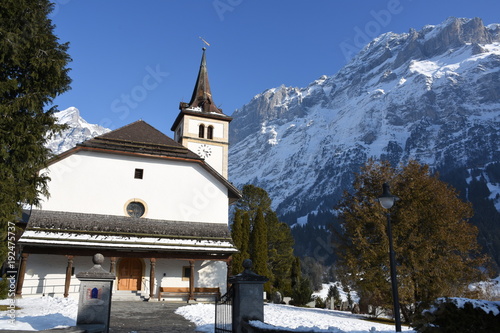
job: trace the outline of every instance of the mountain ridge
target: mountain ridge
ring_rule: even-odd
[[[91,124],[81,117],[80,112],[76,107],[70,107],[68,108],[54,113],[58,124],[66,124],[67,128],[60,133],[48,139],[45,146],[51,150],[52,154],[57,155],[76,146],[77,144],[93,137],[107,133],[112,130],[96,124]]]
[[[311,219],[322,226],[334,220],[334,207],[344,191],[350,189],[356,172],[370,158],[389,160],[395,166],[413,159],[431,166],[432,170],[440,172],[442,178],[458,189],[464,199],[472,201],[483,198],[487,203],[472,203],[496,208],[496,213],[481,222],[498,231],[495,236],[500,250],[500,178],[500,148],[500,24],[491,24],[485,27],[480,19],[450,18],[438,25],[427,25],[419,31],[411,29],[405,34],[385,33],[366,45],[351,61],[333,75],[320,77],[304,88],[282,86],[265,90],[235,112],[231,123],[230,172],[229,177],[238,187],[248,183],[264,188],[273,200],[273,207],[281,218],[291,225]]]

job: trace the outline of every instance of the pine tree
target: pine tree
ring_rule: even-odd
[[[270,293],[275,289],[286,295],[290,295],[293,286],[298,280],[300,276],[300,265],[297,271],[296,260],[293,254],[294,239],[287,224],[280,222],[276,214],[271,208],[271,200],[266,191],[261,188],[251,185],[245,185],[242,190],[242,199],[238,202],[234,216],[233,231],[236,238],[235,243],[241,252],[233,256],[233,263],[240,262],[242,253],[249,253],[254,265],[254,271],[269,278],[269,282],[264,285],[266,291]],[[242,237],[240,233],[240,222],[236,220],[241,219]],[[233,269],[233,275],[237,272],[235,263]]]
[[[235,245],[240,251],[232,256],[232,275],[240,274],[243,269],[242,265],[244,260],[250,258],[248,251],[249,235],[250,232],[248,215],[245,211],[237,210],[235,213],[233,222],[232,227],[232,238]]]
[[[333,297],[334,301],[334,306],[336,307],[340,307],[342,302],[342,300],[339,292],[337,286],[334,286],[334,293]]]
[[[265,217],[268,234],[268,263],[270,270],[272,273],[272,284],[274,288],[285,294],[290,294],[292,289],[290,277],[292,272],[292,266],[294,262],[293,248],[294,242],[293,237],[291,234],[290,228],[286,223],[280,222],[275,212],[271,210]]]
[[[242,264],[243,260],[241,250],[242,240],[243,236],[242,223],[241,215],[242,211],[236,211],[234,217],[231,230],[231,235],[234,245],[241,251],[232,255],[231,267],[233,276],[234,275],[238,274],[241,269],[242,271]]]
[[[339,291],[337,286],[335,285],[331,285],[329,288],[327,296],[328,299],[333,299],[334,301],[334,307],[340,306],[341,304],[341,299]]]
[[[293,304],[296,306],[304,306],[309,302],[311,301],[311,298],[313,291],[311,288],[311,283],[309,279],[307,278],[301,278],[298,284],[294,289],[292,293]]]
[[[251,257],[253,264],[253,269],[257,274],[265,276],[269,278],[268,263],[268,247],[267,228],[263,212],[261,208],[257,208],[257,211],[252,232],[251,237],[252,248]]]
[[[250,219],[253,220],[258,208],[262,210],[265,215],[271,210],[271,204],[272,202],[268,194],[264,189],[251,185],[245,185],[242,190],[242,197],[236,204],[236,208],[242,210],[246,211],[250,215]]]
[[[295,257],[292,265],[290,278],[291,286],[292,290],[296,288],[298,286],[301,275],[300,259],[299,257]]]
[[[243,258],[243,260],[249,258],[250,258],[250,244],[251,224],[250,217],[248,213],[247,212],[243,212],[242,217],[242,235],[241,250],[240,248]]]
[[[311,283],[313,290],[321,290],[322,286],[324,274],[325,269],[324,269],[323,265],[314,258],[310,257],[301,257],[301,267],[302,275],[308,277]]]
[[[0,5],[0,178],[0,230],[2,239],[6,239],[9,224],[19,219],[22,212],[22,204],[37,204],[41,195],[48,195],[46,184],[48,176],[37,172],[45,167],[49,156],[49,150],[43,146],[47,139],[61,128],[55,124],[56,118],[52,115],[56,110],[55,106],[49,107],[55,97],[69,89],[70,80],[66,66],[71,59],[67,53],[68,43],[60,44],[53,32],[54,27],[48,16],[53,7],[49,0],[3,0]],[[2,263],[5,259],[7,242],[3,242],[0,257]]]
[[[376,163],[370,160],[356,177],[354,184],[354,194],[345,193],[339,207],[344,234],[340,235],[340,263],[349,273],[341,276],[349,277],[361,296],[370,301],[374,305],[378,304],[390,306],[392,301],[390,288],[389,265],[386,212],[375,199],[381,195],[383,182],[391,183],[391,192],[401,199],[390,209],[398,276],[400,301],[403,313],[408,320],[411,315],[407,310],[413,303],[433,301],[436,297],[449,296],[462,296],[466,294],[468,283],[479,281],[484,277],[479,268],[484,266],[487,259],[479,253],[479,249],[476,239],[478,229],[468,222],[472,214],[471,205],[460,200],[455,190],[439,180],[438,175],[431,175],[428,166],[412,161],[406,166],[396,169],[387,162]]]

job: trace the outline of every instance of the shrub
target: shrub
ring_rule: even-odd
[[[2,299],[6,299],[8,295],[9,291],[9,281],[6,276],[5,274],[4,276],[0,278],[0,300]]]
[[[322,298],[318,296],[318,297],[315,298],[315,308],[326,308],[326,299],[322,299]]]
[[[446,298],[435,301],[427,308],[417,312],[412,324],[416,331],[422,333],[450,333],[473,332],[497,332],[500,325],[500,302],[496,305],[498,309],[496,316],[492,311],[486,312],[480,307],[475,307],[471,300],[464,303],[463,307],[459,307],[455,304],[454,299],[450,299]]]
[[[298,306],[303,306],[312,300],[311,299],[312,291],[310,279],[304,278],[302,279],[301,279],[298,285],[293,291],[292,295],[293,305]]]

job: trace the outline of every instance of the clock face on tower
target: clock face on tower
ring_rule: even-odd
[[[211,156],[212,152],[211,147],[205,144],[203,144],[198,147],[198,151],[197,152],[199,156],[206,159],[207,158],[210,156]]]

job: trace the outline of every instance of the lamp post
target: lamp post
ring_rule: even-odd
[[[377,200],[381,205],[384,208],[388,210],[386,214],[387,218],[387,230],[389,242],[390,267],[392,290],[393,302],[394,314],[395,320],[396,332],[401,332],[401,323],[399,301],[397,282],[396,267],[394,250],[393,245],[392,233],[389,209],[393,206],[395,201],[399,199],[398,197],[391,195],[388,184],[384,182],[383,187],[383,193]]]

